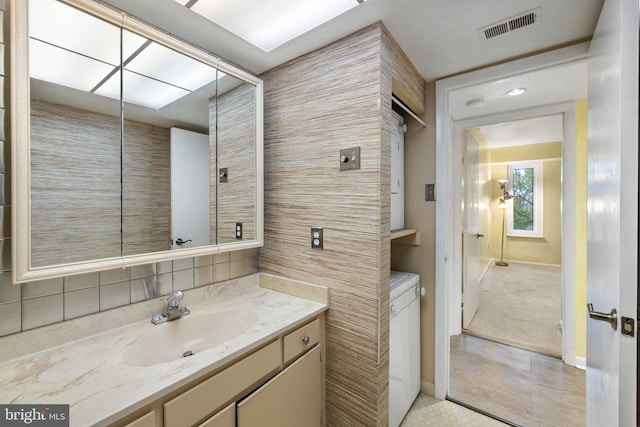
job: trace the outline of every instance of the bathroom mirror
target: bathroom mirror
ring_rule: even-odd
[[[12,2],[12,80],[13,227],[14,282],[20,282],[259,246],[262,242],[262,81],[212,56],[146,26],[125,15],[88,0],[22,0]]]

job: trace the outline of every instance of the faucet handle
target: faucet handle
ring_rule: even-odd
[[[179,307],[184,297],[183,293],[180,291],[174,291],[169,295],[168,300],[168,307],[174,309]]]

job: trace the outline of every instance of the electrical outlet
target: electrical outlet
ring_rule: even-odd
[[[323,228],[321,227],[311,227],[311,248],[315,250],[323,250]]]
[[[237,241],[238,240],[242,240],[243,236],[243,224],[240,222],[236,222],[235,229],[235,233]]]

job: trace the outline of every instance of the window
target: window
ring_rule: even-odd
[[[543,237],[542,210],[542,202],[543,198],[542,189],[542,161],[536,161],[534,162],[521,162],[509,164],[508,169],[508,174],[511,190],[512,198],[508,208],[508,225],[507,234],[510,236],[527,237]]]

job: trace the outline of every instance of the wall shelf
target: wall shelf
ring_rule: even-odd
[[[408,229],[404,229],[393,231],[391,233],[391,240],[393,244],[407,245],[412,246],[420,246],[420,233],[418,229],[412,228]]]

